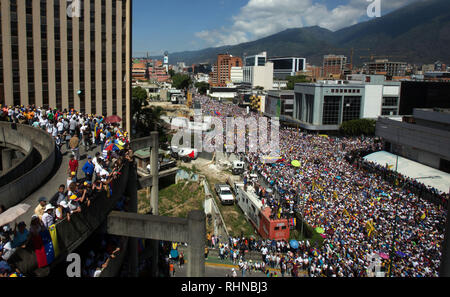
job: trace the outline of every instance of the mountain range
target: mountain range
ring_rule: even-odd
[[[418,64],[427,64],[440,60],[444,62],[450,62],[450,0],[421,0],[392,12],[384,16],[341,29],[334,32],[317,26],[288,29],[261,39],[236,45],[210,48],[194,51],[187,51],[170,54],[170,63],[184,62],[188,65],[196,63],[214,63],[219,53],[227,53],[237,56],[253,55],[263,51],[268,51],[269,57],[282,56],[296,56],[305,57],[308,63],[315,65],[321,65],[324,54],[342,54],[350,59],[353,48],[353,64],[360,65],[372,56],[385,57],[393,61],[403,61]]]

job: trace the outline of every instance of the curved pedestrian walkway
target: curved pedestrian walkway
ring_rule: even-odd
[[[57,153],[54,169],[45,183],[38,189],[21,202],[22,203],[30,205],[30,208],[27,212],[16,219],[17,223],[24,221],[28,226],[35,209],[39,202],[38,203],[39,198],[43,197],[47,198],[47,203],[57,191],[59,186],[63,184],[66,184],[68,163],[70,158],[71,153],[70,150],[66,150],[65,145],[61,149],[61,153]],[[80,154],[78,177],[84,176],[81,170],[84,163],[87,159],[87,155],[94,155],[100,148],[95,148],[94,150],[87,152],[84,151],[84,149],[79,149],[85,153]]]

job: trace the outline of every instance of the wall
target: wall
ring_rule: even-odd
[[[366,85],[365,92],[364,103],[364,107],[363,118],[376,118],[381,115],[382,102],[383,94],[383,86],[381,85]]]
[[[14,180],[9,182],[0,188],[0,203],[6,206],[7,208],[15,205],[19,203],[33,192],[35,189],[39,187],[52,171],[55,163],[56,153],[55,143],[53,139],[46,131],[25,125],[17,125],[17,133],[18,133],[24,136],[21,138],[27,139],[32,142],[34,147],[40,154],[40,163],[30,169],[28,163],[30,156],[26,156],[27,162],[18,164],[17,166],[22,166],[22,175]],[[0,127],[5,129],[5,131],[10,128],[10,124],[5,122],[0,122]],[[21,141],[23,145],[26,143]]]
[[[253,74],[252,87],[254,87],[259,86],[264,87],[265,90],[269,90],[273,89],[273,63],[271,62],[267,62],[265,66],[254,66],[253,69]]]
[[[114,189],[113,194],[109,199],[104,195],[97,198],[92,202],[91,206],[80,213],[73,215],[69,223],[66,219],[56,224],[56,228],[60,253],[59,257],[52,264],[50,268],[64,261],[69,253],[73,251],[93,233],[105,221],[107,216],[114,208],[116,204],[125,192],[127,188],[129,164],[126,163],[123,167],[121,177],[113,182],[112,188]],[[19,249],[9,258],[8,263],[18,268],[23,273],[30,275],[36,274],[37,264],[36,255],[30,246],[25,249]]]
[[[13,181],[21,176],[35,165],[35,161],[39,161],[39,156],[38,152],[33,152],[33,146],[32,142],[17,131],[10,128],[8,124],[7,126],[0,125],[0,146],[10,148],[21,151],[26,156],[22,159],[18,161],[20,162],[6,171],[3,171],[0,175],[0,187],[1,187]]]
[[[438,158],[450,160],[450,132],[396,121],[384,118],[380,118],[377,122],[376,133],[377,136],[382,137],[387,141],[395,144],[400,143],[401,147],[394,145],[394,152],[430,166],[439,169],[438,162]]]

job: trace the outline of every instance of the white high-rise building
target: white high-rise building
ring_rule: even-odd
[[[253,88],[258,87],[263,87],[265,91],[273,89],[273,62],[268,62],[263,66],[244,66],[243,73],[243,83],[249,85]]]
[[[243,81],[243,67],[232,67],[230,73],[230,78],[231,82],[235,84],[236,83],[242,83]]]

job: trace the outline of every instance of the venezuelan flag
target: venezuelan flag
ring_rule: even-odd
[[[53,246],[55,258],[56,258],[59,256],[60,252],[58,243],[56,227],[55,225],[51,225],[49,228],[49,232],[51,237],[51,239]]]
[[[101,130],[98,124],[99,123],[95,124],[95,129],[94,127],[95,131],[95,136],[96,138],[99,137]]]
[[[51,264],[59,254],[59,250],[57,240],[56,229],[54,224],[48,229],[41,231],[39,235],[32,238],[38,265],[38,268],[42,268],[47,266]]]

